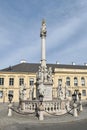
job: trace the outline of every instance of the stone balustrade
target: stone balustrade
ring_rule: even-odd
[[[50,101],[43,101],[42,105],[43,104],[44,113],[46,114],[46,112],[50,114],[62,114],[66,112],[66,106],[68,101],[66,100],[54,100]],[[26,101],[21,101],[20,104],[21,110],[25,112],[35,112],[37,109],[39,112],[40,101],[36,100],[35,101],[31,101],[25,100]]]

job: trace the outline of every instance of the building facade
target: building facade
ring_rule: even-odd
[[[30,99],[30,93],[32,93],[32,100],[36,99],[36,76],[38,69],[40,65],[41,64],[31,63],[20,63],[20,64],[12,66],[11,66],[0,71],[0,102],[8,102],[8,95],[9,93],[13,94],[13,102],[19,102],[19,90],[22,85],[25,85],[27,92],[26,90],[26,95],[27,99]],[[63,89],[69,88],[68,89],[68,97],[71,101],[72,97],[72,93],[73,94],[75,90],[77,93],[80,92],[82,96],[82,100],[87,100],[87,66],[85,65],[71,65],[53,64],[47,64],[47,67],[52,67],[52,76],[53,80],[52,95],[53,98],[57,98],[58,87],[60,83]]]

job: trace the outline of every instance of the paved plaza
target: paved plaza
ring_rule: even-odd
[[[81,121],[72,122],[66,123],[59,123],[53,124],[55,123],[47,124],[49,123],[43,124],[44,123],[40,124],[42,123],[36,124],[25,123],[23,124],[18,124],[18,123],[10,125],[7,126],[0,130],[86,130],[87,128],[87,120],[83,120]]]
[[[61,123],[68,123],[78,121],[83,121],[83,120],[87,121],[87,106],[85,105],[83,112],[79,113],[79,116],[77,117],[73,117],[72,115],[68,114],[61,116],[55,116],[45,117],[43,121],[39,121],[37,117],[34,115],[24,115],[18,114],[14,112],[11,114],[13,114],[12,117],[8,117],[7,115],[8,111],[8,104],[0,104],[0,130],[9,129],[9,125],[10,126],[12,127],[10,129],[14,130],[15,128],[15,123],[17,127],[18,125],[18,127],[26,124],[26,125],[28,124],[29,126],[29,124],[34,126],[35,125],[46,124],[44,125],[49,124],[51,124],[58,123],[56,124]]]

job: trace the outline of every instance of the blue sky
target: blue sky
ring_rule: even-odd
[[[77,64],[81,64],[87,63],[87,0],[0,0],[0,69],[7,67],[11,65],[19,64],[20,60],[23,59],[30,63],[36,63],[40,62],[41,58],[41,43],[40,34],[41,22],[43,18],[46,20],[47,28],[46,49],[46,55],[47,63],[56,63],[56,61],[60,62],[62,64],[72,64],[70,63],[74,62]]]

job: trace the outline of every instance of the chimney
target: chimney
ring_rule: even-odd
[[[84,66],[87,66],[87,63],[84,63]]]
[[[72,65],[76,65],[75,62],[72,62]]]
[[[56,63],[56,64],[60,64],[57,60]]]
[[[20,63],[26,63],[27,61],[23,59],[23,60],[20,61]]]

